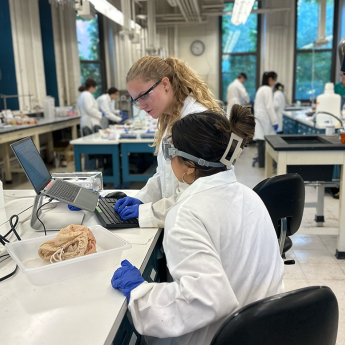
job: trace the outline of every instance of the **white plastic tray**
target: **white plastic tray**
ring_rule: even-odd
[[[91,254],[52,264],[40,258],[38,254],[38,249],[40,245],[48,240],[55,238],[57,234],[20,241],[6,244],[6,249],[10,255],[33,285],[43,285],[63,280],[87,273],[107,268],[118,264],[121,258],[122,251],[133,247],[129,243],[101,226],[97,225],[88,228],[93,232],[96,239],[96,247],[97,253]]]

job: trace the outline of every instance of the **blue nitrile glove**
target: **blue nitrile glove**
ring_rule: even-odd
[[[123,116],[121,122],[123,122],[127,120],[129,118],[127,116]]]
[[[273,126],[274,130],[277,131],[278,129],[278,124],[274,125]]]
[[[123,293],[129,303],[130,297],[130,292],[145,281],[141,275],[140,271],[127,260],[123,260],[121,263],[121,267],[116,270],[111,280],[111,284],[114,289],[120,289]]]
[[[68,203],[68,208],[72,211],[80,211],[81,209],[75,206],[69,205]],[[104,197],[100,195],[99,194],[99,199]],[[95,192],[97,191],[95,190],[94,190]],[[91,188],[90,190],[92,190]]]
[[[139,205],[132,205],[134,206],[129,206],[123,209],[120,213],[120,217],[125,220],[132,218],[138,218],[139,216]]]
[[[102,111],[102,117],[106,116],[105,115],[104,111],[103,113]]]
[[[120,111],[120,115],[124,116],[125,114],[126,116],[126,112],[124,111]]]
[[[81,209],[75,206],[69,205],[68,203],[68,208],[72,211],[80,211]]]
[[[142,202],[138,199],[131,197],[127,197],[129,196],[122,198],[117,201],[114,207],[115,211],[117,211],[119,214],[125,208],[129,206],[142,204]]]

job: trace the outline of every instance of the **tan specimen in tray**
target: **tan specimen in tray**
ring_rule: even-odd
[[[85,226],[72,224],[67,227],[60,230],[57,234],[56,238],[45,242],[39,247],[38,252],[39,256],[43,259],[52,262],[62,261],[77,257],[94,253],[96,253],[96,240],[92,232]]]

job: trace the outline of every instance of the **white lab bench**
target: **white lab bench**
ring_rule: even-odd
[[[113,289],[110,282],[114,271],[121,265],[119,263],[113,267],[83,275],[56,283],[40,286],[33,285],[18,268],[16,275],[0,283],[0,311],[1,345],[17,345],[21,344],[34,345],[44,344],[55,345],[73,345],[78,344],[89,345],[112,344],[115,336],[127,311],[127,301],[121,291]],[[121,260],[127,259],[143,273],[151,257],[162,231],[156,228],[114,230],[113,233],[125,233],[130,234],[134,237],[148,239],[148,244],[133,244],[131,249],[123,252]],[[11,216],[29,207],[34,201],[35,192],[30,190],[4,191],[5,201],[5,209],[0,210],[0,225]],[[30,226],[30,220],[18,225],[17,230],[22,239],[44,236],[43,232],[36,232]],[[9,259],[0,264],[0,276],[4,276],[12,271],[16,265]],[[99,224],[96,215],[92,212],[85,211],[84,225],[89,226]],[[31,208],[20,216],[21,221],[31,214]],[[0,233],[5,234],[9,229],[9,225],[0,227]],[[125,190],[126,194],[133,197],[137,191],[133,190]],[[0,255],[4,254],[4,248],[0,246]],[[134,334],[130,343],[137,338]],[[103,191],[104,196],[110,191]],[[66,204],[66,212],[71,212],[67,209]],[[12,236],[9,240],[14,240]]]
[[[325,134],[326,124],[314,123],[312,116],[308,116],[307,114],[312,112],[312,108],[308,108],[300,110],[287,110],[283,111],[283,130],[284,134]],[[340,127],[340,124],[338,124],[335,129],[337,133]]]
[[[98,155],[107,154],[112,155],[112,163],[113,175],[103,175],[104,182],[112,182],[117,189],[121,184],[123,188],[129,188],[130,182],[137,181],[146,181],[155,174],[156,167],[143,174],[130,174],[129,169],[129,162],[128,155],[131,153],[155,153],[155,147],[152,147],[153,139],[144,139],[140,138],[134,139],[121,139],[117,140],[107,139],[102,139],[98,133],[95,133],[90,135],[70,141],[74,148],[75,169],[77,172],[82,171],[81,158],[81,154],[93,154]],[[121,154],[121,169],[120,169],[120,152]],[[120,178],[120,171],[121,171],[122,182]]]
[[[54,131],[71,127],[72,129],[72,139],[77,139],[77,127],[80,123],[80,116],[73,116],[71,117],[57,117],[50,119],[41,118],[37,120],[38,124],[13,125],[13,126],[0,129],[0,150],[1,148],[4,162],[5,179],[8,184],[12,181],[12,172],[19,172],[15,169],[11,169],[10,165],[9,144],[28,136],[31,136],[36,147],[40,152],[40,144],[39,135],[47,133],[48,135],[47,152],[48,160],[52,160],[53,149],[54,149],[52,132]]]

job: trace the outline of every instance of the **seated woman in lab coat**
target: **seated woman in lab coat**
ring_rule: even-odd
[[[139,221],[140,227],[163,227],[167,211],[176,201],[177,196],[185,187],[174,175],[169,162],[165,161],[161,147],[162,138],[171,133],[171,129],[174,123],[188,114],[212,109],[221,112],[220,108],[207,86],[199,76],[181,60],[170,57],[165,59],[155,56],[145,56],[133,64],[128,73],[126,79],[128,92],[133,99],[132,104],[158,120],[158,130],[156,134],[154,144],[156,148],[158,168],[153,177],[149,179],[145,187],[134,198],[128,197],[121,199],[116,203],[115,210],[125,219],[136,217]],[[127,210],[126,216],[121,213],[126,206]]]
[[[118,123],[122,121],[124,121],[123,120],[122,116],[126,114],[122,111],[118,110],[115,109],[115,101],[118,99],[119,95],[119,91],[114,87],[110,87],[108,91],[104,94],[98,97],[97,100],[98,106],[100,111],[104,113],[105,118],[111,121]]]
[[[278,122],[278,128],[276,132],[278,133],[282,133],[283,131],[283,112],[285,108],[286,103],[286,99],[284,93],[284,87],[281,83],[276,83],[274,86],[273,95],[273,99],[274,107],[276,115]]]
[[[244,147],[254,135],[254,118],[248,109],[239,105],[233,105],[231,113],[230,121],[224,116],[210,111],[189,115],[176,122],[172,129],[172,136],[162,140],[166,159],[171,159],[172,169],[177,179],[189,187],[179,196],[175,205],[171,207],[166,217],[163,244],[169,270],[173,279],[172,283],[147,283],[142,277],[138,269],[125,260],[120,268],[114,273],[111,283],[115,289],[119,289],[126,295],[136,331],[145,336],[148,344],[191,344],[206,345],[210,343],[214,335],[226,317],[238,309],[257,300],[283,292],[284,265],[280,256],[276,234],[271,219],[265,206],[259,196],[249,188],[236,181],[236,177],[232,166]]]

